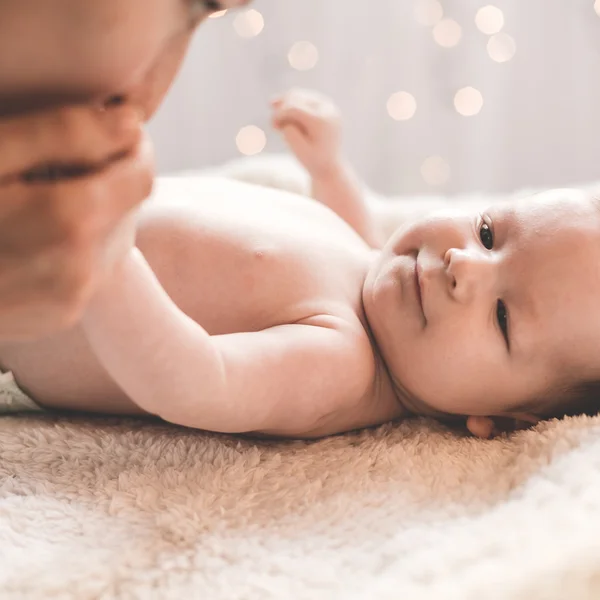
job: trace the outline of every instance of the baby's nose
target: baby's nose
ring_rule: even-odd
[[[460,302],[468,302],[480,294],[490,290],[493,285],[495,268],[493,261],[478,250],[451,248],[444,254],[444,264],[450,295]]]

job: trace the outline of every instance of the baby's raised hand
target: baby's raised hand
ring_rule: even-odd
[[[341,123],[340,112],[331,99],[317,92],[299,89],[294,89],[272,100],[274,128],[281,131],[291,150],[313,178],[320,178],[325,176],[337,167],[341,160],[340,140],[341,136]]]

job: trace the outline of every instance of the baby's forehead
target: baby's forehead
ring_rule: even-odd
[[[524,197],[514,200],[497,202],[489,206],[486,212],[491,213],[496,219],[506,221],[512,225],[527,230],[543,233],[543,228],[551,228],[545,233],[556,233],[565,232],[570,230],[587,231],[600,236],[600,197],[587,191],[575,189],[556,189]]]

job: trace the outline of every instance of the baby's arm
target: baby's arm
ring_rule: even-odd
[[[348,162],[343,158],[340,145],[341,121],[338,109],[330,99],[315,92],[303,90],[293,90],[272,101],[273,111],[273,126],[281,131],[287,143],[298,159],[307,170],[312,180],[312,197],[333,210],[350,225],[373,247],[381,247],[385,242],[381,230],[368,202],[368,192]]]
[[[322,425],[322,418],[334,413],[350,398],[359,398],[367,391],[372,354],[366,334],[335,317],[316,316],[299,323],[279,326],[258,332],[210,336],[203,328],[177,308],[163,289],[140,252],[134,248],[121,264],[109,284],[95,296],[84,316],[82,325],[91,347],[106,370],[131,399],[144,410],[179,425],[229,433],[259,431],[291,435],[302,435]]]
[[[312,180],[312,194],[315,199],[329,207],[354,228],[368,244],[375,248],[381,248],[396,230],[405,224],[422,218],[432,212],[449,207],[447,199],[429,197],[413,200],[391,201],[372,192],[360,180],[342,153],[340,141],[341,135],[341,120],[339,111],[331,99],[315,92],[303,90],[291,90],[273,101],[273,126],[281,131],[288,145],[302,165],[306,168]],[[463,200],[459,204],[463,208],[477,209],[490,203],[484,200]]]

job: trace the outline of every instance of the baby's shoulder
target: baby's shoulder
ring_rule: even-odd
[[[329,408],[324,412],[313,429],[304,433],[303,437],[311,438],[325,436],[378,425],[407,416],[404,410],[399,404],[387,371],[368,332],[358,319],[353,319],[346,315],[341,318],[331,315],[320,315],[305,322],[309,324],[322,327],[335,327],[353,349],[346,357],[346,363],[342,365],[333,360],[329,367],[331,376],[338,378],[339,388],[345,390],[343,394],[334,394],[338,399],[334,402],[323,402]]]
[[[165,178],[156,181],[154,193],[142,209],[141,215],[148,217],[195,222],[202,221],[206,226],[232,230],[241,230],[249,237],[272,237],[303,238],[305,246],[322,243],[337,245],[341,244],[366,247],[365,243],[351,227],[333,211],[311,198],[282,190],[215,177]]]

